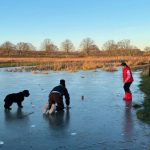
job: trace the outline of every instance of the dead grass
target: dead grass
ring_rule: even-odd
[[[142,57],[136,56],[119,56],[113,57],[115,56],[109,57],[103,57],[105,56],[98,57],[95,56],[91,57],[87,57],[77,58],[79,57],[75,58],[53,58],[39,57],[25,58],[21,57],[19,58],[15,57],[11,58],[11,57],[4,58],[0,58],[0,62],[72,62],[70,61],[77,62],[82,61],[86,62],[90,61],[88,62],[117,62],[123,60],[124,60],[132,64],[132,63],[136,62],[140,63],[144,61],[145,62],[146,60],[146,62],[150,61],[150,56],[140,56]]]
[[[0,58],[0,63],[9,62],[10,64],[14,63],[12,64],[16,63],[16,66],[18,66],[18,64],[22,64],[23,62],[30,63],[31,66],[36,66],[30,68],[32,70],[57,70],[55,71],[62,70],[72,71],[81,70],[88,70],[100,68],[107,71],[115,71],[117,67],[118,66],[119,66],[121,61],[123,60],[127,62],[127,63],[130,67],[134,67],[140,65],[147,64],[150,60],[150,56],[143,56],[139,57],[135,56],[128,56],[104,57],[104,56],[99,57],[93,56],[94,57],[70,58],[46,58],[42,57],[36,58],[13,58]],[[29,71],[29,67],[28,69]]]

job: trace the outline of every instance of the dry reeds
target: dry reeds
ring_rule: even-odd
[[[115,63],[112,64],[110,63],[105,64],[107,63],[103,64],[102,70],[112,72],[117,71],[117,66],[119,66]]]
[[[91,57],[86,56],[88,57],[74,58],[45,58],[41,57],[37,58],[0,58],[0,61],[3,63],[7,63],[8,66],[12,66],[12,62],[13,64],[13,66],[25,66],[27,63],[27,66],[35,66],[33,67],[29,67],[24,70],[29,71],[41,71],[52,70],[56,71],[63,70],[71,71],[84,70],[88,70],[100,68],[107,71],[116,71],[117,66],[119,66],[121,61],[124,60],[125,60],[130,67],[134,67],[148,63],[150,59],[150,56],[143,56],[139,57],[135,56],[119,56],[113,57],[115,56],[110,57],[106,56],[105,57],[99,56],[100,57],[95,56]]]

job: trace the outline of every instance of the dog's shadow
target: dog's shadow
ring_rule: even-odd
[[[5,121],[10,122],[22,119],[27,119],[29,115],[33,113],[34,112],[28,113],[23,112],[21,108],[19,108],[14,112],[8,110],[4,110],[5,117]]]

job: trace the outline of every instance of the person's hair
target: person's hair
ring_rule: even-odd
[[[125,63],[127,62],[122,61],[124,62],[121,62],[121,66],[127,66],[127,67],[129,66]]]
[[[65,87],[65,80],[63,79],[61,79],[60,82],[61,85]]]

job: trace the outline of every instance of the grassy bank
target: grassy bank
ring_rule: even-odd
[[[26,68],[28,72],[29,71],[43,71],[54,70],[59,71],[64,70],[68,71],[87,70],[100,68],[106,71],[115,71],[118,65],[120,65],[121,60],[125,60],[130,67],[135,67],[141,65],[147,64],[149,61],[147,60],[150,60],[150,57],[144,56],[139,57],[135,56],[120,56],[116,57],[112,56],[113,57],[105,56],[106,57],[98,56],[100,57],[95,56],[91,57],[87,56],[88,57],[84,57],[80,58],[81,57],[73,58],[54,58],[48,57],[50,58],[44,57],[36,57],[38,58],[32,57],[19,57],[14,57],[0,58],[0,67],[12,67],[31,66],[35,66],[33,67],[24,68],[21,70],[16,70],[15,68],[15,71],[24,71]]]
[[[27,66],[35,66],[39,64],[38,62],[17,62],[13,61],[15,62],[5,61],[7,62],[0,62],[0,68],[10,67],[14,67]]]
[[[22,62],[16,63],[18,62],[8,63],[0,63],[0,67],[15,67],[13,68],[5,69],[6,71],[13,72],[31,71],[47,71],[51,70],[56,71],[62,71],[62,70],[74,72],[74,71],[83,70],[92,70],[100,68],[106,71],[114,71],[118,70],[115,68],[120,64],[118,63],[112,64],[99,62],[85,61],[80,61],[76,62],[69,61],[71,62],[33,62],[35,63],[27,62]],[[24,67],[24,66],[28,66],[29,67]],[[20,68],[15,68],[18,67]]]
[[[143,108],[137,111],[137,117],[141,120],[149,124],[150,124],[150,77],[148,75],[148,69],[147,69],[143,71],[142,75],[141,79],[142,78],[141,84],[139,85],[141,90],[145,93],[144,101],[143,106]]]

